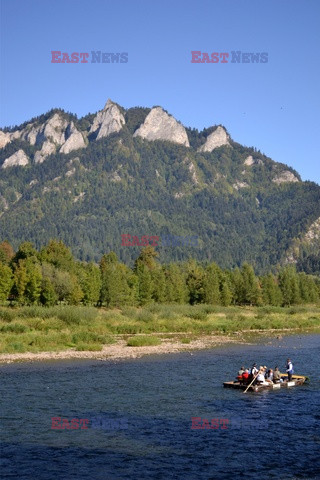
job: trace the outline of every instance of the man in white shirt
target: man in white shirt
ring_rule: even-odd
[[[288,381],[290,382],[292,379],[292,374],[294,373],[293,366],[293,365],[290,359],[288,358],[287,360],[286,371],[288,375]]]
[[[265,371],[263,367],[261,365],[256,381],[257,379],[257,384],[262,385],[267,385],[268,387],[269,383],[265,381]]]

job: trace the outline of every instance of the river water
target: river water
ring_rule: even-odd
[[[320,384],[319,373],[320,351],[320,335],[289,335],[280,340],[273,338],[250,345],[232,345],[201,351],[162,356],[150,356],[128,361],[79,361],[13,364],[1,365],[1,478],[29,480],[91,479],[95,480],[140,479],[281,479],[320,479]],[[245,394],[241,391],[222,388],[223,381],[232,380],[241,365],[250,366],[253,362],[273,367],[278,364],[282,371],[288,355],[293,361],[296,373],[310,376],[310,385],[276,391]],[[193,417],[214,421],[215,429],[191,429]],[[64,429],[52,428],[52,417],[65,418]],[[71,419],[79,419],[79,426],[88,428],[68,429]],[[55,420],[55,425],[62,426],[62,420]]]

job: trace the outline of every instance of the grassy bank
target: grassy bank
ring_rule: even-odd
[[[116,310],[97,309],[92,307],[57,306],[48,308],[42,307],[0,308],[0,353],[46,352],[56,352],[69,349],[81,351],[100,351],[104,345],[114,343],[118,335],[124,336],[130,346],[149,345],[156,345],[160,343],[160,338],[175,336],[180,338],[181,343],[188,343],[190,338],[213,334],[225,335],[254,330],[277,330],[286,329],[315,330],[320,331],[320,306],[274,307],[225,307],[206,305],[164,305],[154,304],[143,308],[123,308]],[[143,338],[133,336],[137,334],[143,334]]]

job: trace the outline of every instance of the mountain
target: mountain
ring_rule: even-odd
[[[52,238],[62,239],[79,259],[98,261],[103,253],[114,250],[121,260],[129,264],[138,256],[140,246],[121,246],[121,234],[159,236],[161,246],[157,247],[161,261],[180,260],[191,257],[206,261],[215,261],[223,268],[231,268],[246,261],[254,265],[257,272],[263,272],[280,264],[295,262],[299,268],[317,272],[320,264],[320,186],[312,182],[303,182],[297,172],[288,166],[274,161],[253,147],[245,147],[234,141],[224,126],[216,125],[201,131],[185,127],[161,107],[125,109],[109,99],[102,111],[79,118],[58,108],[16,127],[0,130],[0,241],[6,239],[16,248],[22,241],[32,241],[38,249]],[[164,246],[164,236],[197,237],[197,245]]]

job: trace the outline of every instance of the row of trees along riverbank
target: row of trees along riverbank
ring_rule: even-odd
[[[60,303],[75,305],[81,304],[113,307],[146,305],[152,303],[198,304],[202,303],[225,306],[234,305],[263,305],[286,306],[295,304],[316,303],[320,301],[320,277],[297,273],[295,267],[291,265],[279,269],[277,273],[257,277],[252,266],[246,263],[232,271],[220,269],[218,265],[214,263],[203,265],[192,259],[184,262],[161,265],[157,259],[157,252],[150,246],[142,249],[132,269],[118,261],[116,254],[111,252],[102,256],[99,264],[78,262],[73,256],[70,249],[62,241],[52,240],[38,252],[30,242],[23,242],[15,253],[8,241],[0,242],[0,304],[30,305],[39,304],[50,306]]]

